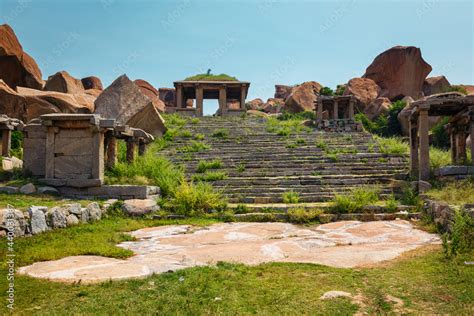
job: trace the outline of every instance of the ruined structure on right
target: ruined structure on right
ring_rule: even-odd
[[[429,137],[429,116],[445,116],[449,117],[449,122],[445,127],[450,137],[450,144],[453,164],[465,164],[467,160],[466,140],[469,134],[471,135],[471,159],[474,163],[474,95],[466,96],[459,93],[445,93],[431,96],[421,100],[414,102],[410,105],[411,109],[411,113],[409,117],[410,143],[410,165],[411,175],[423,181],[429,180],[430,176]]]

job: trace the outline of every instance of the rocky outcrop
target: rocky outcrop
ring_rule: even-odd
[[[154,136],[161,136],[164,132],[164,121],[156,109],[156,106],[143,94],[138,86],[129,79],[126,75],[122,75],[115,80],[109,87],[107,87],[95,101],[95,113],[100,115],[105,118],[109,118],[116,119],[118,123],[129,125],[132,127],[140,128]],[[152,107],[149,106],[151,103]]]
[[[439,76],[435,77],[432,77],[428,78],[424,81],[423,88],[423,92],[425,96],[427,96],[435,94],[447,92],[451,85],[445,76]]]
[[[160,100],[164,102],[166,108],[167,107],[174,107],[176,106],[175,95],[175,89],[173,88],[159,88],[159,96]]]
[[[275,85],[275,91],[274,98],[286,99],[292,92],[293,88],[293,86],[281,85]]]
[[[91,90],[91,89],[103,91],[103,85],[100,79],[100,78],[94,76],[91,76],[80,79],[85,90]]]
[[[26,103],[27,121],[37,117],[42,114],[55,113],[92,113],[94,110],[94,103],[95,97],[85,94],[69,94],[51,91],[42,91],[19,87],[17,89],[18,94],[25,98],[27,102]]]
[[[18,86],[28,87],[36,89],[42,89],[43,85],[42,74],[38,66],[32,57],[23,51],[23,49],[12,28],[9,25],[5,24],[0,26],[0,78],[9,86],[14,89]]]
[[[375,82],[382,90],[379,96],[388,98],[391,100],[399,100],[406,96],[410,96],[415,99],[417,99],[423,96],[423,84],[425,79],[432,69],[430,65],[423,60],[420,49],[412,46],[407,47],[403,46],[396,46],[378,55],[367,69],[363,77],[374,80]]]
[[[72,94],[82,94],[85,92],[81,80],[75,78],[71,76],[67,71],[61,71],[49,77],[45,85],[43,90],[48,91],[53,91]]]
[[[363,108],[368,105],[376,99],[380,93],[381,89],[373,80],[366,78],[353,78],[348,82],[344,91],[343,95],[353,95],[362,107]]]
[[[259,98],[246,102],[246,106],[248,110],[259,110],[263,108],[264,104],[263,100]]]
[[[373,120],[381,115],[388,113],[391,106],[391,102],[389,99],[384,97],[381,97],[374,100],[365,107],[363,112],[369,119]]]
[[[165,111],[165,105],[163,101],[159,99],[159,90],[153,87],[150,83],[146,81],[141,79],[138,79],[133,82],[139,87],[139,88],[142,93],[150,100],[157,109],[158,111],[163,112]]]
[[[9,87],[4,81],[0,79],[0,113],[6,115],[11,118],[19,119],[25,121],[26,113],[26,99],[18,94],[18,93]]]
[[[292,92],[285,101],[285,110],[291,113],[295,113],[307,111],[314,111],[316,104],[318,94],[322,87],[319,83],[312,81],[306,82],[293,88]]]
[[[468,95],[474,95],[474,85],[460,85],[460,87],[464,88],[466,91]]]
[[[269,98],[265,104],[262,107],[263,112],[270,114],[273,114],[280,113],[283,108],[284,108],[285,104],[285,103],[284,99],[274,98]]]

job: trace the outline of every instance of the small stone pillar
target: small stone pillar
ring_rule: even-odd
[[[334,120],[338,120],[339,116],[338,111],[338,102],[335,98],[334,100],[333,107],[333,118]]]
[[[176,107],[179,109],[184,108],[183,99],[183,89],[182,85],[178,85],[176,88]]]
[[[456,164],[463,164],[465,163],[467,159],[466,146],[466,139],[467,137],[465,131],[465,127],[463,126],[459,126],[456,135],[456,140],[455,144],[456,148]]]
[[[138,154],[139,156],[143,156],[145,154],[146,150],[146,146],[147,146],[146,142],[142,139],[140,139],[138,143],[139,143],[138,148]]]
[[[469,124],[470,142],[471,158],[471,162],[474,166],[474,106],[470,106],[469,111],[470,111],[469,116]]]
[[[419,120],[418,124],[419,132],[419,144],[420,148],[419,159],[419,180],[428,181],[430,177],[430,169],[429,146],[429,120],[428,111],[429,107],[420,107],[419,112]]]
[[[451,160],[452,164],[456,164],[457,156],[457,155],[456,134],[455,129],[451,124],[448,124],[447,131],[449,135],[450,141]]]
[[[10,157],[11,143],[11,134],[12,130],[6,127],[2,127],[1,131],[0,129],[1,135],[1,156],[4,157]]]
[[[245,105],[246,95],[246,86],[244,85],[241,86],[240,103],[240,108],[241,110],[245,110],[246,109]]]
[[[348,119],[353,120],[355,115],[354,112],[354,101],[352,97],[349,101],[348,108]]]
[[[196,112],[197,116],[203,116],[203,89],[201,86],[197,86],[196,89]]]
[[[224,87],[219,88],[219,105],[221,116],[224,116],[227,112],[227,93],[225,85]]]
[[[113,136],[109,136],[111,137],[108,137],[106,153],[107,153],[106,158],[107,156],[106,163],[106,167],[108,168],[112,168],[116,165],[117,159],[117,139]]]
[[[136,144],[135,139],[132,137],[130,137],[126,139],[126,159],[128,163],[132,163],[133,162],[135,158]]]
[[[322,122],[323,110],[323,101],[321,97],[318,97],[317,100],[317,117],[316,115],[317,122]]]
[[[418,176],[419,170],[419,145],[418,130],[416,122],[416,120],[411,117],[409,117],[409,128],[410,150],[410,172],[411,176],[416,177]]]

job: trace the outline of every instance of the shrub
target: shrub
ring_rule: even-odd
[[[327,153],[327,158],[332,162],[337,162],[339,159],[339,157],[337,153],[329,153],[328,155]]]
[[[226,129],[218,129],[214,131],[211,136],[217,138],[228,138],[229,131]]]
[[[345,90],[346,86],[345,84],[339,84],[338,86],[337,84],[336,91],[333,93],[338,96],[342,96]]]
[[[237,164],[236,167],[237,171],[241,173],[245,171],[246,170],[246,166],[245,164],[241,162],[242,163]]]
[[[332,96],[334,95],[334,91],[331,88],[327,87],[322,87],[319,92],[320,95],[327,96]]]
[[[299,121],[306,120],[315,120],[316,118],[316,113],[313,111],[306,111],[295,113],[291,113],[284,111],[277,119],[281,121],[295,120]]]
[[[318,148],[324,151],[328,151],[328,144],[323,140],[319,140],[316,144],[317,148]]]
[[[196,184],[183,181],[177,188],[173,196],[164,203],[164,208],[169,210],[177,214],[191,216],[207,213],[213,210],[218,211],[223,211],[226,207],[226,202],[221,193],[217,191],[215,191],[211,185],[207,183],[200,182]]]
[[[199,123],[200,121],[200,119],[198,118],[191,118],[190,121],[191,124],[195,124],[194,125]]]
[[[402,101],[396,101],[391,105],[387,114],[383,114],[378,117],[373,121],[367,118],[366,114],[360,113],[356,114],[355,119],[363,124],[364,128],[371,133],[386,137],[401,136],[402,134],[402,130],[401,125],[398,119],[398,115],[402,109],[406,106],[406,103]]]
[[[183,137],[184,138],[191,138],[193,136],[191,132],[190,131],[185,129],[186,130],[182,130],[179,134],[179,136]]]
[[[421,208],[423,202],[421,198],[419,196],[417,191],[408,184],[402,188],[402,195],[400,200],[403,205],[416,206],[418,207],[416,208]]]
[[[203,174],[196,174],[192,176],[192,180],[195,181],[207,182],[214,181],[222,180],[227,178],[227,177],[226,173],[222,172],[207,172]]]
[[[387,200],[386,198],[385,205],[386,209],[390,212],[396,212],[398,209],[399,202],[398,202],[393,194],[391,194],[388,198]]]
[[[426,192],[426,195],[436,200],[444,201],[449,204],[454,205],[474,204],[474,179],[470,179],[460,180],[447,183],[440,186],[433,187],[432,189]]]
[[[20,131],[12,131],[11,136],[11,148],[10,152],[11,156],[14,156],[20,159],[24,158],[23,157],[23,151],[22,147],[23,141],[23,133]]]
[[[295,204],[299,203],[299,195],[298,193],[293,191],[291,191],[283,193],[283,202],[287,204]]]
[[[407,154],[409,150],[409,145],[401,140],[400,138],[396,137],[385,138],[381,137],[375,137],[380,149],[380,152],[384,154]]]
[[[451,155],[449,150],[445,150],[434,147],[430,147],[430,165],[431,169],[434,169],[449,165],[451,164]]]
[[[250,209],[244,204],[238,204],[236,208],[235,206],[234,213],[235,214],[245,214],[250,212]]]
[[[368,187],[354,188],[349,194],[336,194],[332,202],[332,209],[337,212],[342,213],[351,213],[358,212],[362,211],[364,207],[373,204],[378,201],[379,197],[379,193],[377,189]]]
[[[292,208],[287,211],[288,218],[289,222],[301,224],[313,222],[318,220],[319,215],[323,213],[323,211],[318,209],[312,209],[314,210],[309,209],[299,208]]]
[[[177,149],[179,152],[188,153],[194,152],[198,152],[210,149],[210,146],[202,142],[198,141],[191,141],[191,145],[187,145]]]
[[[203,140],[205,137],[205,135],[201,133],[198,133],[194,135],[194,139],[197,140]]]
[[[468,94],[467,90],[463,87],[459,85],[453,85],[442,91],[445,92],[459,92],[466,95]]]
[[[451,229],[451,231],[443,235],[443,246],[446,257],[451,257],[455,256],[460,253],[464,253],[473,249],[474,245],[474,220],[468,213],[463,210],[456,210],[455,213]]]
[[[434,126],[431,130],[432,134],[432,141],[433,139],[432,145],[439,148],[444,149],[449,149],[450,147],[450,141],[449,136],[447,132],[444,127],[448,122],[449,121],[449,117],[443,117],[439,123]]]
[[[203,160],[199,161],[196,172],[199,173],[203,173],[210,169],[218,169],[222,167],[222,161],[218,159],[216,159],[208,162]]]

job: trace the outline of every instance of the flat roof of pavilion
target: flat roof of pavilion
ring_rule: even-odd
[[[175,81],[174,84],[183,84],[194,85],[198,84],[215,85],[250,85],[250,82],[240,81],[234,81],[228,80],[230,81],[221,80],[223,81],[203,80],[190,81],[184,80],[180,80],[182,81]]]

